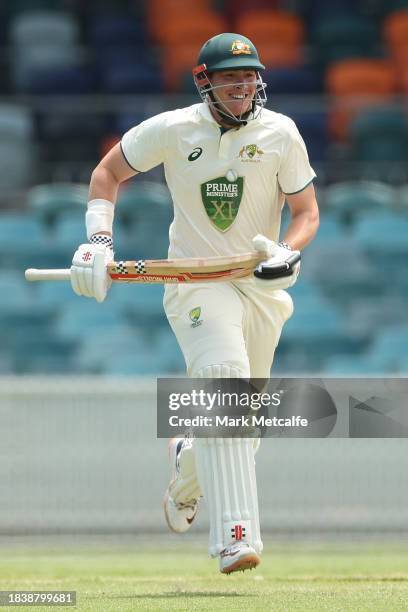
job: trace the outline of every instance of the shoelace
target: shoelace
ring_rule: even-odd
[[[233,556],[239,552],[239,547],[238,549],[236,545],[229,545],[220,552],[220,557],[222,558],[226,556]],[[249,548],[249,547],[248,543],[241,541],[240,541],[243,548]]]

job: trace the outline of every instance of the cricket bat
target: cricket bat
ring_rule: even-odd
[[[188,283],[226,281],[245,277],[250,275],[258,264],[266,260],[266,254],[258,252],[250,252],[238,255],[195,258],[147,260],[125,261],[112,262],[107,265],[107,271],[113,282],[130,283]],[[25,270],[25,278],[29,281],[66,281],[70,279],[70,269],[31,269]]]

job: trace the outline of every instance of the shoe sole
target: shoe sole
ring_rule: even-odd
[[[257,567],[260,562],[260,558],[256,555],[248,555],[243,558],[239,559],[233,564],[227,568],[221,569],[221,573],[228,574],[239,571],[244,571],[248,569],[251,570]]]
[[[176,533],[181,533],[175,529],[174,528],[170,522],[167,510],[167,506],[169,494],[167,489],[163,499],[163,504],[164,514],[167,525],[171,531],[175,532]]]
[[[176,471],[175,467],[173,467],[172,472],[172,479],[165,493],[163,500],[163,506],[166,523],[171,531],[179,534],[188,531],[196,516],[198,511],[198,507],[192,518],[188,521],[189,525],[186,530],[178,530],[173,527],[170,521],[167,510],[167,506],[169,495],[169,490],[171,486],[175,479]],[[174,441],[179,439],[175,437],[170,440],[169,441],[168,445],[169,461],[171,465],[175,466],[175,455],[177,444],[179,442]]]
[[[171,476],[171,480],[168,488],[165,493],[163,500],[163,506],[165,518],[167,524],[170,530],[176,533],[181,533],[173,528],[170,522],[167,510],[167,506],[169,495],[169,490],[171,485],[174,481],[176,469],[175,471],[175,449],[177,446],[176,437],[174,437],[168,441],[168,452],[169,462],[172,467]]]
[[[167,510],[167,507],[169,495],[169,491],[167,490],[164,496],[163,501],[163,507],[165,519],[167,524],[169,528],[172,532],[180,534],[180,533],[184,533],[189,530],[197,514],[198,510],[198,507],[194,515],[189,519],[187,519],[188,524],[189,524],[187,528],[182,530],[178,530],[174,528],[170,521]]]

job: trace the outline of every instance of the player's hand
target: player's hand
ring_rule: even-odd
[[[274,290],[290,288],[296,282],[300,269],[300,252],[278,244],[263,235],[259,234],[253,238],[253,244],[255,249],[260,252],[264,252],[266,256],[265,261],[260,263],[257,267],[254,272],[255,277],[264,285]]]
[[[73,258],[70,277],[73,290],[78,295],[95,298],[99,302],[103,302],[111,285],[112,281],[107,271],[107,264],[113,260],[113,252],[111,248],[102,244],[81,244],[75,253]]]

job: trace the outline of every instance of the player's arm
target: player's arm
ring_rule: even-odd
[[[291,214],[291,220],[282,242],[278,244],[261,235],[256,236],[253,241],[254,247],[259,251],[265,252],[267,256],[265,261],[258,265],[255,271],[255,277],[268,282],[268,286],[274,290],[288,288],[296,282],[300,269],[300,251],[313,239],[319,224],[319,213],[313,185],[309,184],[305,189],[295,194],[287,195],[287,199]]]
[[[114,214],[114,209],[120,184],[137,173],[127,162],[122,152],[120,144],[116,144],[107,154],[96,167],[92,173],[90,182],[89,197],[86,215],[86,230],[89,243],[80,245],[76,251],[73,258],[70,277],[73,290],[76,294],[94,298],[100,302],[104,300],[112,282],[107,272],[107,264],[113,260],[113,251],[112,230]]]
[[[73,289],[79,295],[93,297],[98,301],[103,301],[110,286],[111,279],[107,273],[107,264],[113,260],[113,252],[112,231],[115,206],[119,185],[139,172],[145,172],[165,161],[167,148],[167,123],[168,113],[162,113],[144,121],[127,131],[123,136],[120,144],[115,145],[101,161],[92,173],[88,205],[86,215],[86,230],[89,244],[81,245],[74,256],[70,277]]]
[[[96,199],[104,199],[114,204],[116,203],[118,189],[121,183],[137,174],[137,173],[128,163],[123,155],[120,143],[118,143],[109,151],[96,167],[92,173],[90,182],[89,195],[89,201]]]
[[[317,231],[319,224],[319,211],[313,184],[311,182],[305,189],[295,194],[290,194],[286,196],[287,202],[290,209],[291,220],[284,236],[283,241],[289,245],[294,250],[300,251],[312,241]]]

